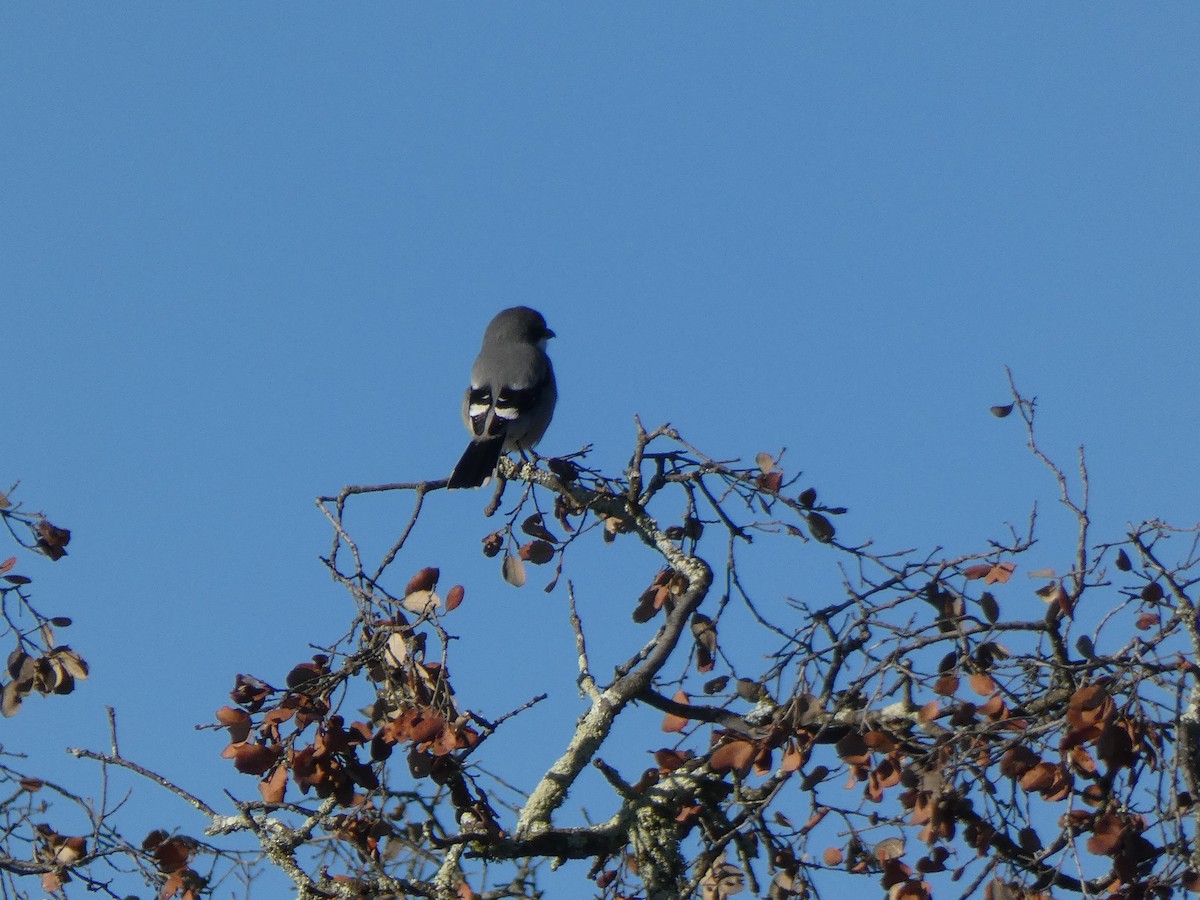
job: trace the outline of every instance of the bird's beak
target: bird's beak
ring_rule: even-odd
[[[548,339],[556,337],[556,333],[547,328],[544,333],[543,339]]]

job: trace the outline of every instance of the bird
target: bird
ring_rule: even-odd
[[[447,487],[453,489],[480,487],[494,474],[500,455],[505,452],[530,450],[542,438],[551,420],[558,396],[552,364],[545,351],[547,341],[555,336],[540,313],[528,307],[518,306],[500,311],[486,327],[480,351],[471,369],[471,379],[462,404],[462,419],[472,438],[448,479]]]

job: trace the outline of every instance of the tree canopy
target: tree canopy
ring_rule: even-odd
[[[488,520],[450,523],[459,547],[479,540],[503,582],[548,593],[546,616],[569,621],[574,672],[545,671],[543,690],[500,714],[486,709],[487,685],[457,675],[479,587],[412,551],[413,536],[437,515],[445,479],[347,487],[316,502],[333,535],[323,565],[345,592],[345,630],[310,636],[314,650],[287,672],[231,673],[232,692],[211,704],[228,744],[212,765],[230,769],[228,796],[200,798],[178,786],[179,773],[148,771],[112,746],[71,750],[108,771],[124,767],[182,802],[175,822],[130,822],[106,789],[91,797],[37,777],[37,760],[5,758],[0,773],[10,790],[0,805],[0,870],[7,896],[86,892],[118,898],[144,884],[165,898],[199,897],[283,878],[300,897],[530,898],[563,892],[609,898],[825,897],[848,886],[893,897],[1166,897],[1200,889],[1195,835],[1200,816],[1197,531],[1153,520],[1113,531],[1091,522],[1085,454],[1066,468],[1042,452],[1035,427],[1036,403],[1013,387],[1011,402],[991,408],[1001,427],[1022,427],[1077,532],[1073,551],[1051,568],[1025,563],[1038,540],[1039,511],[971,552],[883,548],[842,538],[854,514],[794,472],[783,452],[759,452],[752,463],[713,458],[670,427],[638,428],[628,466],[618,473],[590,469],[586,452],[560,459],[503,460],[493,488],[479,494]],[[16,555],[0,563],[4,617],[12,650],[3,687],[3,712],[14,717],[31,694],[69,694],[89,675],[87,663],[60,639],[72,620],[44,612]],[[0,501],[0,514],[21,551],[63,558],[72,535],[9,498]],[[494,680],[545,655],[550,633],[530,623],[528,645],[494,649]],[[610,543],[616,583],[640,585],[623,597],[574,559],[583,542]],[[362,504],[399,501],[409,510],[394,532],[362,534],[354,516]],[[534,712],[549,694],[579,696],[557,731],[547,731]],[[754,588],[759,566],[796,585],[790,597],[766,596]],[[551,761],[529,780],[512,747],[529,746]]]

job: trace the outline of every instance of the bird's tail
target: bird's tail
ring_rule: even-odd
[[[470,442],[454,469],[448,481],[447,487],[451,489],[480,487],[493,475],[504,445],[504,434]]]

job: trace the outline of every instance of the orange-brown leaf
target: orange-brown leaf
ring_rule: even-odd
[[[1020,786],[1027,791],[1040,791],[1049,788],[1053,782],[1057,767],[1051,763],[1042,761],[1035,765],[1023,774],[1020,779]]]
[[[519,554],[522,559],[537,565],[542,565],[551,561],[555,552],[553,546],[544,540],[535,540],[520,547]]]
[[[1072,768],[1080,774],[1086,776],[1096,775],[1098,771],[1096,763],[1090,753],[1084,747],[1076,746],[1071,748],[1068,754],[1068,758]]]
[[[260,781],[259,786],[260,793],[265,803],[272,804],[282,803],[284,798],[287,778],[287,770],[285,766],[279,764],[267,779]]]
[[[870,750],[861,734],[850,732],[835,743],[836,750],[840,758],[852,766],[865,765],[869,762]]]
[[[808,753],[797,746],[794,741],[789,741],[786,747],[781,763],[781,770],[784,772],[791,772],[799,770],[807,758]]]
[[[1121,847],[1125,839],[1126,826],[1117,815],[1110,814],[1097,817],[1093,824],[1093,835],[1087,842],[1087,849],[1091,854],[1104,856],[1111,855]]]
[[[939,677],[933,687],[933,691],[942,696],[952,696],[958,690],[959,684],[959,678],[951,674],[947,674]]]
[[[888,900],[929,900],[932,896],[932,889],[928,882],[915,880],[910,878],[889,888]]]
[[[661,727],[664,732],[681,732],[687,725],[688,719],[673,713],[667,713]],[[677,691],[672,699],[678,703],[685,704],[689,703],[689,697],[683,690]]]
[[[280,755],[280,748],[276,745],[270,746],[248,743],[232,745],[232,756],[236,770],[244,774],[262,775],[268,771],[277,761]]]
[[[419,710],[412,709],[397,716],[397,732],[400,740],[406,740],[416,744],[426,743],[433,740],[441,734],[446,725],[445,719],[431,709]]]
[[[757,483],[760,488],[771,493],[777,493],[781,487],[783,476],[781,472],[776,471],[760,474],[757,479]]]
[[[735,771],[740,775],[744,776],[749,772],[758,754],[758,748],[752,743],[745,740],[735,739],[720,745],[711,755],[709,764],[712,771],[722,775],[731,771]]]
[[[932,700],[922,706],[918,713],[918,721],[923,724],[927,724],[938,718],[941,714],[940,706],[936,700]]]
[[[41,519],[36,526],[37,535],[36,544],[39,550],[53,560],[58,560],[67,554],[65,547],[70,542],[71,534],[69,530],[56,527],[47,520]]]
[[[1160,617],[1157,613],[1149,612],[1144,612],[1137,617],[1135,624],[1136,628],[1143,631],[1148,630],[1160,624]]]
[[[655,761],[661,772],[668,773],[674,771],[680,767],[691,758],[691,753],[667,748],[656,750],[654,754]]]
[[[985,577],[985,584],[1006,583],[1010,580],[1016,568],[1016,564],[1009,562],[1004,562],[993,565]]]
[[[225,706],[218,710],[216,714],[217,720],[228,729],[231,741],[238,743],[243,742],[248,738],[251,728],[250,715],[243,710]]]
[[[1030,749],[1022,744],[1017,744],[1004,753],[1000,761],[1000,772],[1007,777],[1015,779],[1022,777],[1042,760]]]
[[[415,574],[405,588],[404,595],[408,595],[417,591],[433,591],[440,576],[440,570],[435,567],[425,567]]]
[[[195,843],[190,839],[182,836],[176,836],[163,839],[154,846],[153,855],[161,872],[168,874],[179,870],[186,866],[196,847]]]
[[[884,732],[878,731],[868,731],[863,736],[863,740],[867,747],[873,751],[881,753],[890,753],[897,748],[897,743],[891,736]]]
[[[967,680],[972,691],[981,696],[989,697],[996,692],[996,685],[992,678],[984,673],[975,672],[971,674]]]

